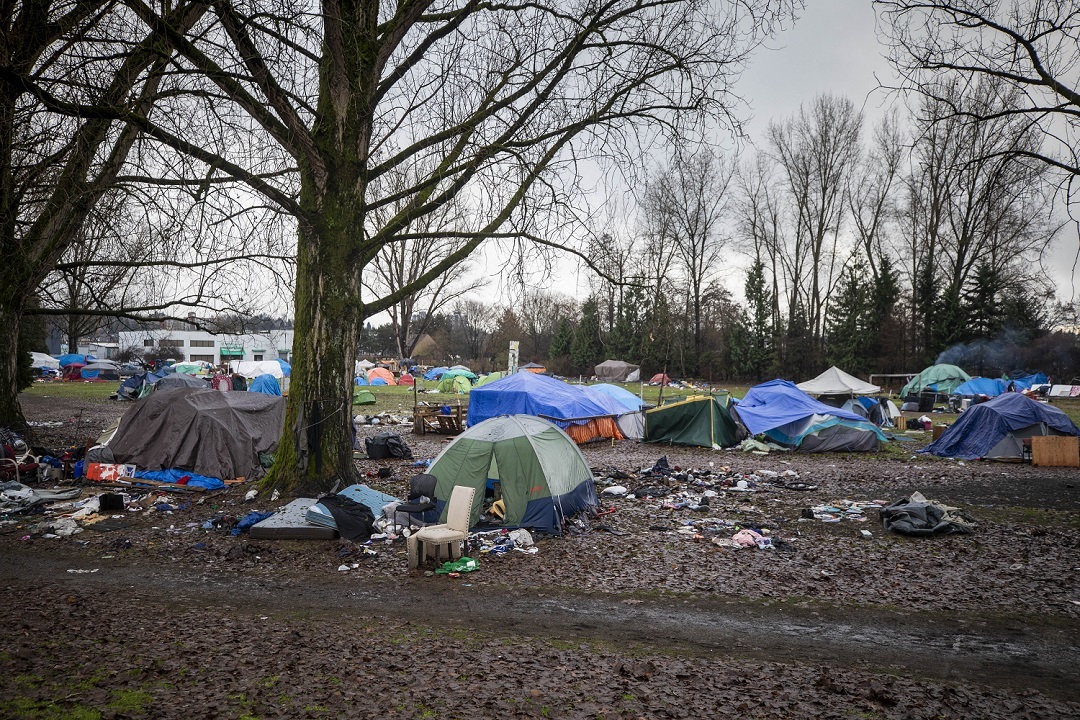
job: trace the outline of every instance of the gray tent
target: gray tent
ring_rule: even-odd
[[[639,369],[639,366],[617,360],[607,360],[594,367],[594,373],[598,380],[606,382],[623,382],[627,381],[631,374]]]
[[[209,389],[210,385],[207,379],[180,373],[174,373],[163,377],[153,383],[156,391],[159,391],[167,389],[182,388]]]
[[[105,447],[94,450],[99,461],[135,464],[140,470],[183,469],[222,479],[252,475],[260,467],[259,453],[274,453],[283,428],[285,398],[261,393],[235,392],[225,393],[210,389],[175,388],[158,390],[137,402],[123,417],[115,434]]]

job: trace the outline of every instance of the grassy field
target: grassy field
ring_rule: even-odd
[[[107,382],[39,382],[25,392],[38,397],[78,398],[90,401],[105,401],[117,390],[117,383]],[[389,413],[400,416],[411,416],[414,403],[414,388],[403,386],[369,386],[377,401],[375,405],[354,406],[354,413],[370,415]],[[424,392],[416,392],[415,399],[421,403],[436,405],[455,405],[460,402],[464,406],[468,406],[468,395]],[[642,395],[646,403],[656,405],[660,397],[660,386],[643,386],[638,383],[620,383],[619,385],[635,395]],[[1055,398],[1052,404],[1062,410],[1076,423],[1080,426],[1080,398]],[[689,389],[663,388],[663,398],[668,399],[686,397],[695,393]],[[738,397],[744,396],[750,385],[731,385],[722,389]],[[437,383],[422,381],[418,390],[434,389]]]

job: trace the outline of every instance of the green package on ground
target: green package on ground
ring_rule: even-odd
[[[479,569],[479,562],[475,559],[468,557],[462,557],[457,560],[446,562],[439,568],[435,572],[439,574],[448,574],[454,572],[471,572]]]

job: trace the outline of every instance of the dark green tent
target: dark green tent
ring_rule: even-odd
[[[697,396],[648,410],[645,414],[645,442],[653,442],[706,447],[729,447],[738,443],[739,430],[723,401],[714,396]]]
[[[376,396],[371,391],[364,387],[354,386],[353,391],[353,405],[365,405],[376,404],[377,400]]]

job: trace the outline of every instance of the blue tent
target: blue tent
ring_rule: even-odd
[[[778,379],[752,387],[735,408],[735,413],[751,434],[764,434],[778,443],[809,452],[875,450],[878,442],[887,440],[886,436],[872,423],[857,414],[826,405],[812,398],[788,381]]]
[[[377,377],[373,379],[368,383],[372,386],[384,386],[389,385],[384,378]]]
[[[952,394],[966,397],[982,395],[993,398],[1007,391],[1007,382],[1000,379],[994,378],[975,377],[963,383],[954,390]]]
[[[365,375],[361,375],[354,378],[354,384],[357,386],[369,386],[369,381]]]
[[[1080,431],[1070,418],[1058,408],[1038,402],[1019,393],[1004,393],[989,401],[974,406],[962,413],[957,421],[922,451],[940,456],[973,459],[984,457],[1022,457],[1022,439],[1044,435],[1079,435]]]
[[[60,368],[64,368],[75,363],[85,364],[88,362],[87,357],[81,354],[65,354],[56,357],[60,364]]]
[[[251,383],[248,388],[248,392],[256,392],[276,396],[282,395],[277,379],[272,375],[267,373],[257,376]]]
[[[603,393],[589,393],[585,388],[573,386],[551,377],[526,372],[512,374],[500,380],[475,388],[471,391],[468,412],[468,426],[474,426],[490,418],[502,415],[521,414],[545,417],[564,429],[569,425],[584,425],[594,418],[618,416],[628,411]]]
[[[619,386],[605,383],[587,386],[590,390],[600,392],[613,398],[630,411],[636,411],[642,409],[645,405],[643,400],[629,391]]]
[[[438,379],[441,375],[449,370],[449,368],[442,366],[440,367],[436,367],[429,370],[424,374],[423,378],[426,380],[434,380]]]
[[[276,358],[277,361],[281,367],[283,376],[288,378],[291,374],[291,364],[280,358]]]

